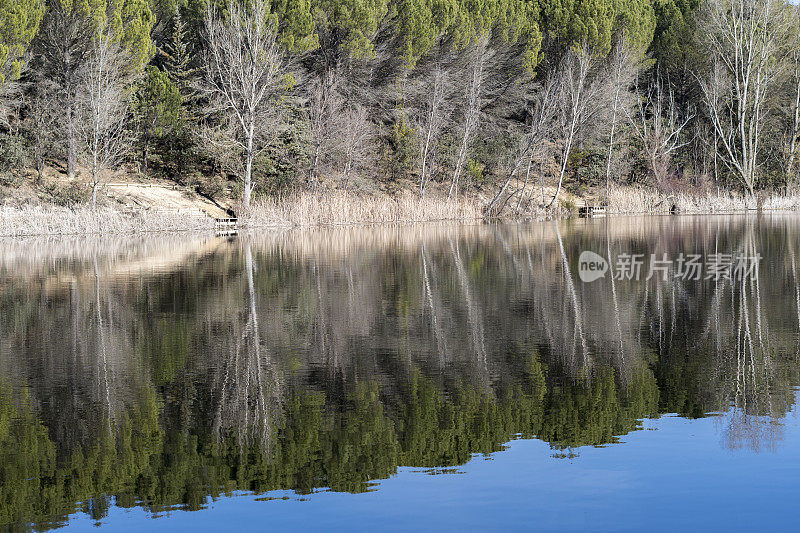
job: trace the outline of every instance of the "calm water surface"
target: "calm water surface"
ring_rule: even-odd
[[[0,528],[46,530],[54,528],[154,530],[406,529],[637,530],[792,528],[797,522],[796,502],[800,492],[800,426],[797,415],[800,337],[800,217],[785,215],[621,218],[518,225],[435,225],[270,232],[227,238],[204,236],[156,236],[124,240],[0,241]],[[651,255],[674,258],[681,254],[760,254],[757,277],[687,280],[675,270],[646,279]],[[613,279],[614,269],[592,283],[580,281],[578,256],[586,249],[610,258],[644,253],[641,279]]]

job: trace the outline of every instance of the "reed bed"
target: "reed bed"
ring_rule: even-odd
[[[666,196],[654,190],[641,188],[627,187],[622,188],[614,187],[609,193],[607,212],[610,214],[619,214],[668,213],[671,206],[666,200]]]
[[[683,213],[714,213],[744,211],[757,208],[757,200],[754,198],[732,193],[718,194],[699,196],[693,196],[685,194],[676,195],[674,199],[674,204],[679,211]]]
[[[785,210],[800,210],[800,194],[796,193],[783,196],[772,196],[767,198],[764,203],[764,209]]]
[[[712,213],[731,213],[758,209],[769,210],[800,210],[800,194],[784,195],[775,194],[768,196],[764,195],[748,196],[740,193],[726,192],[718,194],[710,194],[700,195],[683,193],[667,194],[651,189],[632,187],[613,188],[609,196],[608,214],[665,214],[674,209],[681,213],[695,214]]]
[[[0,206],[0,236],[15,237],[42,235],[136,234],[150,232],[193,231],[206,231],[214,229],[214,220],[210,218],[193,216],[167,211],[125,211],[111,207],[99,207],[95,209],[88,206],[64,207],[52,205],[34,205],[20,207]]]
[[[407,190],[391,195],[385,193],[361,194],[342,191],[302,192],[282,197],[269,198],[256,202],[239,221],[240,228],[277,228],[385,224],[443,221],[476,221],[484,219],[485,198],[462,195],[451,200],[440,194],[429,194],[421,199],[414,191]],[[63,207],[52,205],[30,205],[20,207],[0,206],[0,237],[138,234],[155,232],[210,231],[216,229],[213,218],[166,210],[125,210],[112,206],[93,208],[87,206]],[[636,187],[618,187],[611,190],[607,211],[611,215],[665,214],[675,210],[687,214],[744,212],[752,209],[800,211],[800,194],[751,197],[735,193],[713,194],[697,196],[684,193],[666,194],[652,189]],[[502,219],[560,219],[570,215],[569,202],[562,202],[547,210],[530,206],[519,212],[512,208],[505,209]]]
[[[241,227],[278,227],[416,222],[455,220],[474,220],[482,218],[483,203],[479,199],[460,196],[454,199],[448,199],[442,196],[426,196],[422,198],[410,191],[403,191],[394,196],[384,195],[366,195],[336,191],[322,193],[304,192],[278,198],[270,198],[257,202],[240,221]]]

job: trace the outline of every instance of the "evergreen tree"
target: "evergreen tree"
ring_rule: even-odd
[[[646,52],[653,39],[656,23],[656,15],[650,0],[615,0],[614,4],[615,20],[615,31],[624,33],[625,41],[627,45],[642,55]]]
[[[137,92],[134,98],[133,111],[136,121],[142,161],[142,170],[146,173],[148,169],[148,161],[153,142],[181,129],[184,124],[182,104],[182,96],[179,89],[168,74],[154,66],[149,66]]]
[[[542,19],[543,29],[549,42],[548,53],[548,60],[552,66],[558,63],[562,55],[573,45],[585,46],[595,54],[603,56],[610,51],[615,21],[614,4],[612,0],[542,0]]]
[[[162,48],[164,58],[164,69],[179,93],[183,124],[191,124],[196,120],[197,114],[198,97],[195,85],[199,75],[199,70],[196,66],[197,53],[189,36],[189,32],[180,8],[176,8],[172,18],[171,30],[168,39]]]
[[[0,88],[7,82],[16,80],[20,75],[23,55],[38,29],[44,9],[43,0],[0,0]]]
[[[150,34],[154,22],[154,18],[147,0],[48,0],[42,28],[36,42],[38,52],[36,59],[40,75],[57,86],[64,111],[64,134],[67,157],[68,175],[74,176],[78,155],[76,104],[79,88],[79,72],[86,65],[92,45],[98,36],[99,28],[106,25],[128,56],[127,67],[132,75],[142,70],[152,56],[154,50]]]
[[[162,48],[165,56],[165,70],[179,89],[183,97],[188,97],[194,94],[191,84],[193,79],[197,76],[198,70],[192,66],[194,53],[187,37],[188,31],[184,23],[180,8],[176,10],[172,17],[172,26],[169,39]]]

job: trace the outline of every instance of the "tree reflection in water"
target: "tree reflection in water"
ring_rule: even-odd
[[[465,463],[473,454],[497,452],[513,437],[538,438],[551,444],[555,457],[575,457],[583,446],[608,444],[641,427],[641,419],[671,412],[690,418],[716,413],[725,445],[759,450],[774,447],[781,435],[780,419],[793,407],[797,373],[800,292],[793,239],[800,221],[790,216],[626,219],[508,226],[420,226],[294,231],[229,239],[165,237],[125,241],[77,241],[69,243],[0,242],[0,301],[6,318],[0,325],[0,523],[57,527],[77,508],[101,519],[111,506],[142,506],[154,513],[173,508],[196,509],[231,490],[366,491],[371,481],[393,475],[399,466],[450,467]],[[603,254],[759,253],[764,259],[757,279],[693,281],[655,276],[648,280],[614,280],[614,264],[606,277],[588,284],[577,280],[577,258],[584,249]]]

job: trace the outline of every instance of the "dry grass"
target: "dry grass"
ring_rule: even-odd
[[[654,213],[668,213],[671,205],[666,199],[666,196],[652,189],[637,188],[631,187],[613,187],[610,192],[607,212],[611,214],[631,214]]]
[[[282,227],[307,227],[331,225],[385,224],[442,221],[482,221],[487,198],[463,195],[451,200],[440,193],[430,193],[421,199],[413,191],[405,190],[392,195],[385,193],[358,194],[341,191],[303,192],[280,198],[271,198],[256,203],[240,221],[241,228]],[[86,205],[70,208],[51,205],[27,205],[22,207],[0,206],[0,236],[13,237],[44,235],[103,235],[182,231],[213,231],[214,219],[170,210],[126,210],[115,206],[92,208]],[[800,194],[789,196],[763,196],[758,199],[731,193],[695,196],[683,193],[668,195],[649,188],[633,187],[616,187],[611,191],[607,213],[616,215],[637,214],[666,214],[674,206],[682,213],[735,213],[757,208],[759,203],[764,210],[800,210]],[[565,193],[564,201],[545,211],[535,202],[528,202],[520,212],[515,211],[513,202],[509,202],[501,218],[508,220],[521,219],[560,219],[570,215],[569,204],[578,200]]]
[[[764,209],[785,210],[800,210],[800,194],[794,193],[787,196],[771,196],[764,201]]]
[[[395,223],[453,220],[473,220],[482,218],[482,210],[484,203],[477,199],[460,196],[456,199],[449,200],[445,197],[430,195],[422,198],[409,191],[399,192],[396,196],[370,194],[366,195],[335,191],[318,194],[304,192],[281,198],[271,198],[256,203],[240,221],[241,227],[277,227],[358,224]]]
[[[700,214],[705,213],[733,213],[757,209],[760,203],[763,210],[800,210],[800,195],[796,194],[788,196],[774,194],[770,196],[749,197],[739,193],[724,192],[720,194],[694,195],[683,193],[668,195],[652,189],[633,187],[615,187],[611,192],[609,200],[608,213],[617,214],[651,214],[668,213],[674,205],[680,213]]]
[[[751,209],[755,209],[757,203],[755,198],[749,198],[739,194],[733,193],[728,193],[699,196],[693,196],[683,193],[678,195],[674,198],[674,202],[681,213],[720,213],[745,211]]]
[[[72,208],[49,205],[14,207],[6,206],[0,207],[0,236],[65,235],[109,234],[134,234],[148,232],[181,231],[205,231],[214,229],[214,220],[206,217],[189,216],[173,212],[147,211],[125,211],[109,207],[101,207],[94,209],[88,206],[79,206]]]

